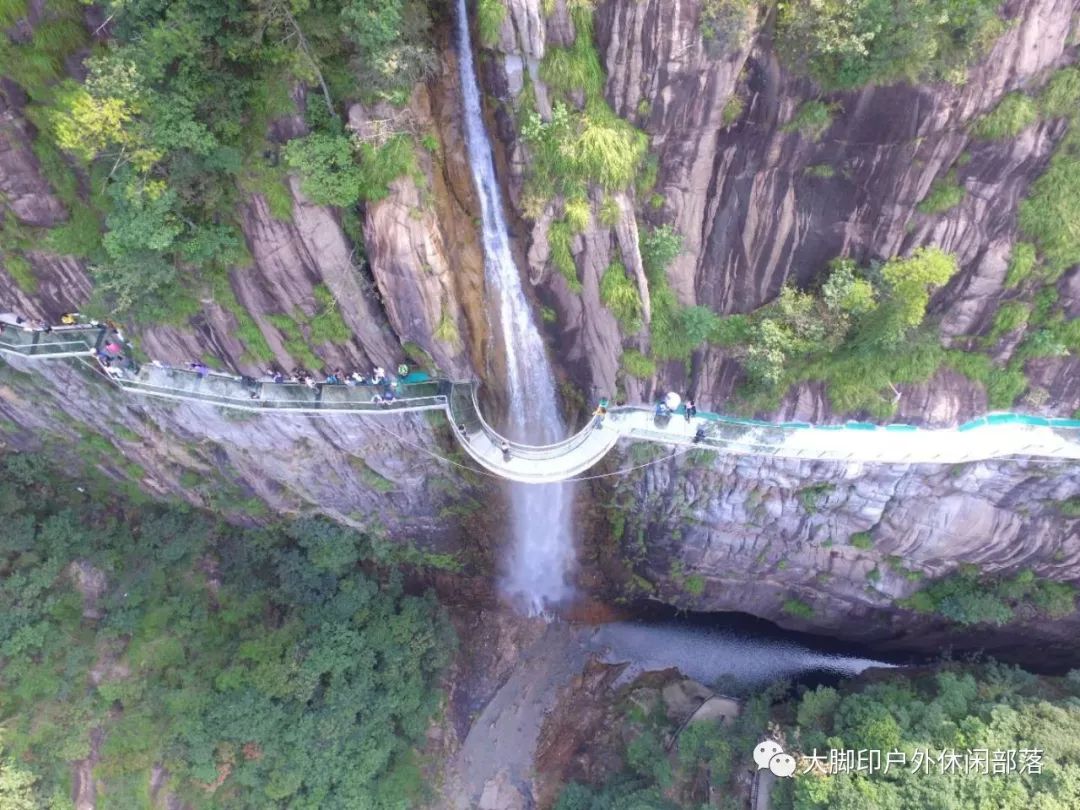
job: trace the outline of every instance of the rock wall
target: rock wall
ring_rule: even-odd
[[[1014,0],[1002,6],[1007,28],[963,84],[899,85],[825,94],[809,80],[786,70],[773,44],[771,19],[751,8],[723,34],[706,40],[701,33],[702,0],[603,0],[596,5],[595,43],[607,75],[606,98],[617,114],[646,131],[660,167],[653,200],[631,199],[629,206],[646,225],[671,224],[684,236],[685,249],[667,272],[681,303],[705,305],[721,313],[748,312],[771,300],[788,281],[806,285],[821,274],[829,260],[843,254],[864,261],[902,254],[922,244],[935,244],[958,257],[962,270],[932,301],[931,312],[946,340],[986,333],[1002,298],[1008,255],[1017,238],[1016,205],[1045,166],[1065,128],[1059,119],[1036,123],[1011,141],[989,142],[972,139],[969,126],[1011,90],[1036,90],[1055,68],[1075,61],[1075,0]],[[584,291],[575,295],[548,265],[547,231],[552,216],[549,210],[522,221],[530,278],[559,312],[557,331],[565,365],[584,390],[614,391],[617,357],[624,347],[641,347],[642,336],[622,336],[595,293],[596,272],[621,255],[630,270],[641,262],[634,244],[597,223],[572,243]],[[524,215],[521,187],[527,160],[510,115],[526,68],[533,74],[547,47],[573,41],[573,24],[562,1],[551,4],[545,19],[538,0],[514,0],[484,78],[494,98],[496,130],[506,144],[509,197]],[[722,409],[740,377],[724,350],[699,350],[689,373],[680,362],[668,364],[652,387],[627,381],[630,397],[669,388],[694,391],[700,401]],[[899,416],[936,423],[962,419],[986,408],[981,390],[955,375],[943,374],[902,394]],[[1049,392],[1046,409],[1066,415],[1080,407],[1075,387],[1076,358],[1031,363],[1031,382]],[[925,215],[915,210],[933,182],[953,172],[966,193],[962,203],[942,215]],[[805,101],[819,100],[833,107],[832,122],[817,140],[785,127]],[[818,388],[803,385],[785,402],[783,416],[830,419],[829,405]],[[1076,307],[1076,267],[1058,285],[1063,302]],[[544,84],[534,77],[539,111],[546,111]],[[743,104],[736,118],[724,116],[733,99]],[[822,165],[835,169],[828,178],[806,170]]]
[[[964,634],[946,624],[897,607],[896,601],[968,563],[984,572],[1012,575],[1028,569],[1043,578],[1080,581],[1080,519],[1066,516],[1060,503],[1080,494],[1080,465],[1007,459],[956,466],[849,464],[717,455],[691,452],[616,478],[614,487],[594,486],[595,502],[607,504],[609,521],[588,553],[617,583],[623,597],[654,599],[695,611],[745,611],[797,629],[808,629],[862,641],[892,640],[897,646],[928,652],[961,641]],[[997,636],[987,628],[979,641],[1004,653],[1046,644],[1045,655],[1075,658],[1072,641],[1080,627],[1080,616],[1049,623],[1028,614],[1015,632]],[[641,463],[640,455],[607,462],[613,470]],[[789,599],[808,605],[807,616],[791,611]]]

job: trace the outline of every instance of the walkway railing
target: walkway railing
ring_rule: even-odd
[[[443,409],[453,422],[455,435],[468,454],[484,468],[504,478],[531,483],[554,482],[578,475],[600,461],[621,438],[739,454],[750,454],[802,459],[892,463],[959,463],[1012,456],[1053,458],[1072,461],[1080,459],[1080,420],[1007,413],[990,414],[952,429],[926,429],[904,424],[880,425],[856,422],[817,426],[801,422],[773,423],[700,411],[691,422],[680,413],[659,419],[651,408],[630,405],[613,408],[602,421],[594,421],[563,441],[540,447],[508,441],[484,419],[477,399],[477,384],[441,379],[375,384],[301,383],[248,378],[197,368],[171,368],[155,362],[139,366],[129,360],[106,362],[98,355],[103,349],[114,352],[123,338],[103,324],[79,324],[46,328],[28,325],[11,315],[0,313],[0,353],[34,360],[79,357],[127,392],[175,400],[201,402],[250,412],[335,413],[383,414]]]

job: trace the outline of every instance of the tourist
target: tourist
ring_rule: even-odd
[[[693,439],[693,443],[696,444],[700,443],[705,440],[706,436],[706,432],[704,426],[699,426],[696,431]]]
[[[385,371],[382,367],[376,367],[373,372],[373,383],[377,385],[383,382],[386,376]]]
[[[200,361],[195,361],[188,364],[190,369],[196,373],[201,378],[206,378],[209,373],[209,369],[207,365]]]
[[[397,367],[397,375],[399,378],[403,378],[407,376],[409,372],[409,366],[403,363]]]
[[[501,444],[500,448],[502,452],[504,461],[509,462],[512,458],[510,446],[508,442],[504,439]]]
[[[689,422],[696,417],[697,411],[695,401],[691,398],[687,398],[684,412],[686,421]]]
[[[305,375],[303,379],[304,383],[308,388],[315,389],[317,385],[314,379],[311,375]]]
[[[272,375],[272,381],[276,384],[284,383],[283,382],[285,378],[281,371],[274,371]]]
[[[73,325],[77,323],[78,313],[65,313],[61,315],[60,322],[63,325]]]
[[[333,385],[339,383],[339,378],[332,372],[327,374],[325,379],[325,383]]]
[[[607,412],[607,400],[602,398],[593,414],[594,419],[593,424],[593,428],[598,428],[602,425]]]

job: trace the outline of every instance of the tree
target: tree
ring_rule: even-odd
[[[889,287],[904,324],[908,327],[918,326],[923,320],[932,290],[947,283],[959,268],[954,256],[934,247],[921,247],[914,251],[910,257],[890,259],[882,268],[882,276]]]
[[[301,175],[303,191],[313,202],[344,207],[353,205],[359,200],[362,177],[355,160],[351,143],[348,137],[342,134],[317,133],[290,141],[284,150],[287,164]]]

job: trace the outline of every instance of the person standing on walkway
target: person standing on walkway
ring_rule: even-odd
[[[687,422],[693,421],[697,414],[697,410],[695,400],[688,397],[686,400],[684,415]]]
[[[508,442],[504,439],[501,444],[500,448],[502,452],[504,461],[509,462],[512,457],[510,447]]]

